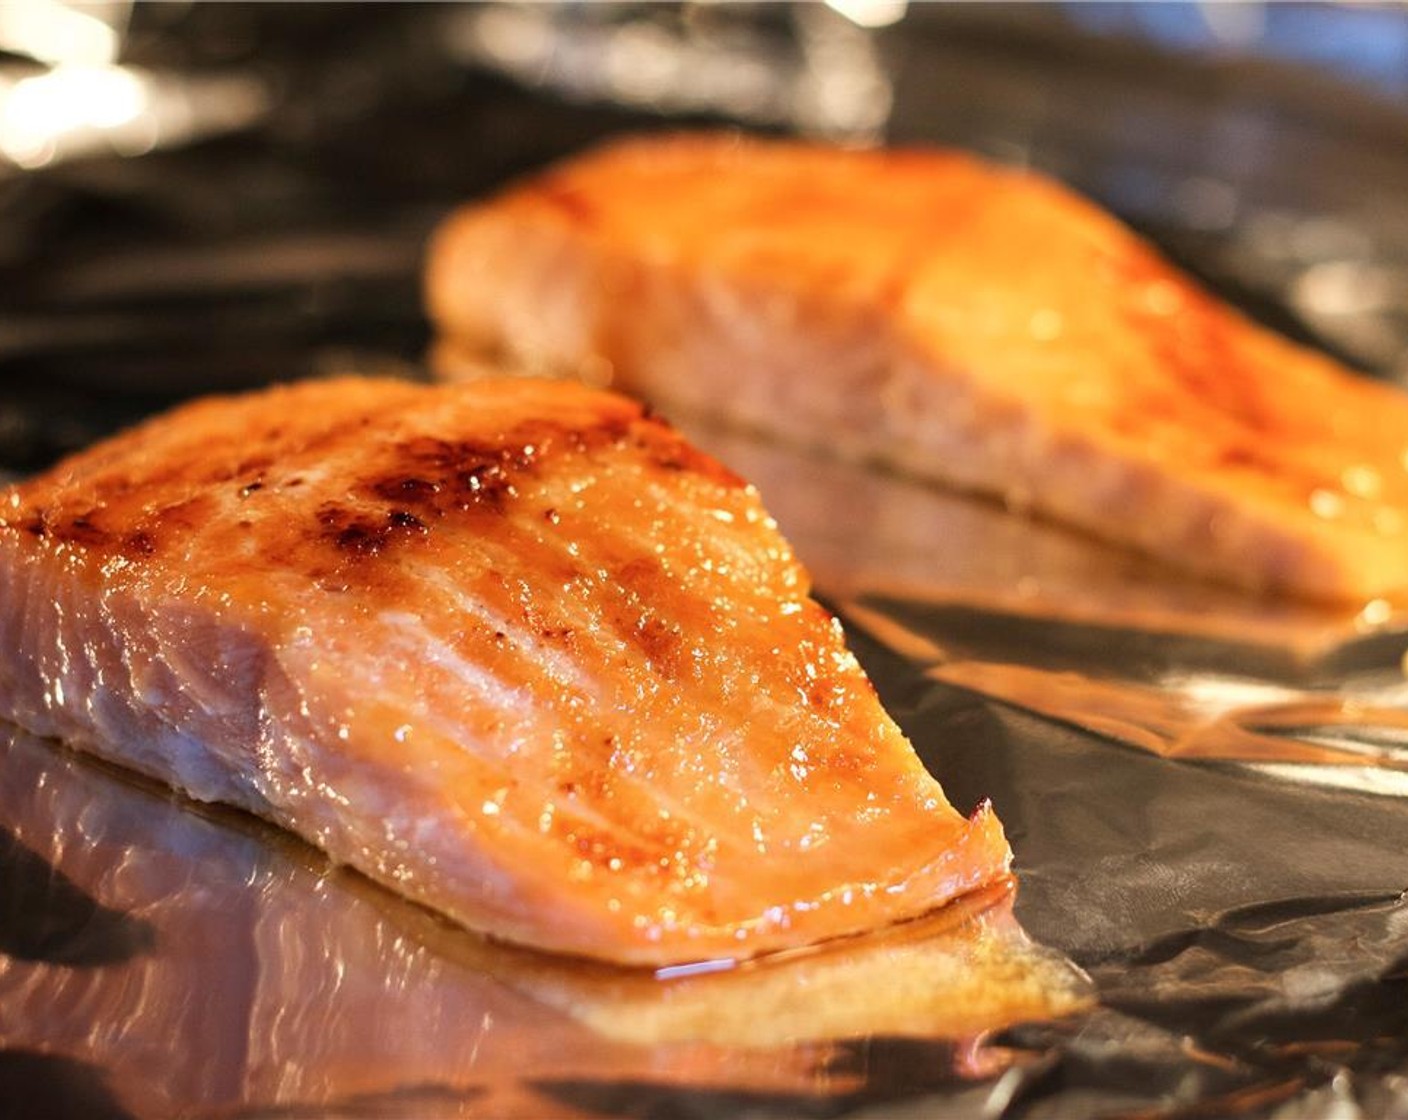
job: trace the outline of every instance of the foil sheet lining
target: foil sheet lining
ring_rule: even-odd
[[[326,863],[312,850],[236,814],[203,809],[45,742],[0,735],[0,1115],[85,1117],[976,1117],[1408,1116],[1408,843],[1403,616],[1387,603],[1337,613],[1249,599],[981,503],[725,432],[694,433],[760,487],[896,716],[957,805],[993,798],[1017,852],[1017,891],[977,900],[914,933],[745,974],[723,970],[661,980],[584,972],[488,945]],[[347,370],[415,373],[427,340],[416,283],[421,244],[451,204],[621,129],[731,122],[903,143],[953,143],[1055,173],[1117,212],[1259,319],[1402,382],[1408,216],[1401,106],[1358,99],[1304,71],[1225,56],[1195,64],[1054,32],[1055,8],[917,5],[894,26],[863,28],[822,9],[691,5],[510,9],[137,6],[122,60],[130,106],[170,107],[184,124],[128,137],[79,121],[70,144],[26,142],[0,185],[0,468],[21,473],[188,394]],[[210,76],[236,79],[243,116],[198,114]],[[748,106],[718,100],[724,74],[750,76]],[[654,69],[609,67],[654,45]]]

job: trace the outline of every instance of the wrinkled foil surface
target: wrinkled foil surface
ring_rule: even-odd
[[[1016,888],[999,888],[910,928],[747,969],[707,968],[662,977],[596,969],[493,946],[333,866],[309,847],[233,812],[200,806],[52,744],[0,733],[0,1116],[181,1117],[1361,1117],[1408,1116],[1408,707],[1403,670],[1408,624],[1392,603],[1333,611],[1276,603],[1171,576],[1156,565],[986,504],[731,432],[691,432],[759,487],[903,728],[958,807],[992,799],[1016,851]],[[1399,382],[1408,340],[1408,117],[1403,105],[1245,47],[1181,57],[1062,24],[1059,6],[896,6],[894,24],[867,29],[826,8],[689,5],[310,9],[158,5],[132,12],[124,88],[152,99],[152,112],[24,150],[0,170],[0,469],[20,476],[138,417],[192,394],[349,370],[417,376],[427,339],[417,284],[422,240],[449,206],[609,134],[645,127],[731,123],[864,141],[955,143],[1059,175],[1131,222],[1258,319]],[[1281,5],[1264,29],[1330,17],[1331,6]],[[1148,18],[1144,6],[1102,5],[1077,13],[1084,23]],[[1391,11],[1364,11],[1381,46]],[[206,112],[218,90],[239,91],[238,104]]]

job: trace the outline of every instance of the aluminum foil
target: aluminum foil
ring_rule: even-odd
[[[82,1117],[773,1117],[1408,1116],[1404,617],[1391,602],[1334,612],[1248,598],[984,504],[727,432],[695,435],[759,485],[896,716],[957,805],[993,798],[1016,850],[1017,890],[976,899],[920,928],[754,969],[658,978],[585,969],[489,945],[328,864],[312,850],[236,814],[206,809],[46,743],[0,734],[0,1115]],[[864,140],[954,143],[1059,175],[1118,212],[1254,316],[1400,381],[1408,348],[1408,183],[1403,106],[1262,52],[1256,35],[1189,57],[1071,31],[1054,5],[893,5],[869,24],[841,3],[783,9],[749,5],[328,9],[113,5],[125,42],[46,84],[11,66],[0,94],[82,91],[94,65],[123,68],[124,102],[42,136],[8,113],[11,166],[0,179],[0,464],[21,474],[181,396],[333,371],[415,372],[426,341],[415,278],[422,239],[449,205],[610,133],[665,124],[736,122]],[[1248,6],[1314,45],[1333,5]],[[1385,51],[1403,14],[1372,5],[1341,16]],[[1078,14],[1102,22],[1150,9],[1106,4]]]

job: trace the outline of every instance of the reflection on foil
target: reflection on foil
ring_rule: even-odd
[[[108,2],[68,3],[63,0],[27,0],[22,4],[0,5],[0,49],[52,65],[104,66],[113,63],[118,56],[123,30],[130,16],[131,0],[112,0]]]
[[[74,157],[108,153],[132,156],[215,133],[241,128],[260,118],[270,106],[270,96],[263,83],[250,74],[176,76],[117,64],[132,5],[128,0],[80,4],[49,0],[26,0],[22,3],[0,4],[0,50],[35,60],[42,68],[20,65],[0,68],[0,158],[21,169],[33,169]]]
[[[1408,26],[1399,3],[1345,4],[1288,4],[1251,0],[1233,4],[1218,0],[1166,0],[1158,4],[1117,0],[1095,4],[1076,1],[1063,6],[1071,19],[1094,34],[1133,35],[1159,43],[1164,48],[1188,54],[1237,53],[1304,63],[1394,96],[1408,95]]]
[[[1062,959],[1031,946],[1014,923],[1010,884],[897,930],[755,964],[669,977],[566,960],[486,942],[327,863],[299,842],[233,813],[210,811],[15,731],[0,737],[0,826],[14,841],[0,848],[0,883],[37,882],[34,864],[52,867],[49,892],[31,889],[26,907],[1,913],[9,956],[0,955],[0,1055],[41,1051],[78,1069],[99,1071],[114,1100],[137,1116],[187,1114],[196,1107],[252,1116],[363,1109],[380,1116],[492,1115],[496,1117],[568,1116],[621,1086],[705,1100],[844,1103],[896,1092],[867,1068],[866,1049],[874,1037],[914,1039],[933,1085],[989,1079],[1025,1059],[1019,1051],[983,1041],[992,1030],[1081,1009],[1088,1001],[1085,979]],[[9,948],[37,928],[50,931],[55,952],[17,955]],[[71,946],[106,940],[119,951],[75,956]],[[172,1063],[172,1039],[181,1039],[181,1061]]]
[[[22,169],[37,168],[58,160],[104,152],[135,156],[159,147],[186,142],[209,134],[243,127],[262,116],[269,98],[261,83],[245,76],[186,78],[159,75],[130,67],[62,65],[39,74],[15,78],[0,74],[0,155]]]
[[[1223,688],[1233,695],[1260,691],[1223,678],[1190,676],[1182,682],[1187,691],[1180,691],[1172,681],[1162,689],[1118,680],[1092,678],[1074,671],[1055,673],[1018,665],[957,661],[930,669],[932,678],[961,686],[1167,758],[1219,760],[1256,764],[1265,774],[1286,779],[1389,796],[1408,797],[1408,689],[1399,684],[1375,703],[1345,695],[1313,699],[1289,691],[1281,703],[1246,703],[1210,710],[1198,697]]]
[[[1288,292],[1289,302],[1311,326],[1328,337],[1339,339],[1354,353],[1390,372],[1399,383],[1408,383],[1408,358],[1403,341],[1408,333],[1408,275],[1399,262],[1376,261],[1368,252],[1359,257],[1333,258],[1314,262],[1296,277]]]
[[[828,5],[761,6],[744,4],[628,5],[534,5],[492,4],[455,10],[446,17],[447,38],[453,52],[463,61],[493,68],[574,99],[607,101],[668,115],[714,114],[753,124],[783,125],[818,134],[859,140],[876,139],[890,116],[893,85],[870,30],[898,21],[907,5],[883,0],[838,0]]]

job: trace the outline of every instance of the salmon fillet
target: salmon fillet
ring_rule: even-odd
[[[358,379],[312,383],[190,404],[78,455],[48,474],[9,490],[0,506],[0,707],[14,722],[166,781],[199,799],[232,803],[286,827],[380,882],[493,936],[554,950],[640,965],[750,955],[847,934],[918,914],[1004,874],[1011,855],[991,808],[957,814],[892,721],[752,489],[633,401],[578,384],[509,380],[450,388]]]
[[[1299,597],[1346,601],[1403,593],[1408,579],[1408,397],[1266,331],[1209,296],[1117,221],[1051,181],[944,151],[858,151],[712,135],[618,141],[451,215],[431,243],[426,294],[451,376],[463,357],[491,354],[527,368],[607,382],[683,413],[690,410],[986,494],[1205,575]]]

